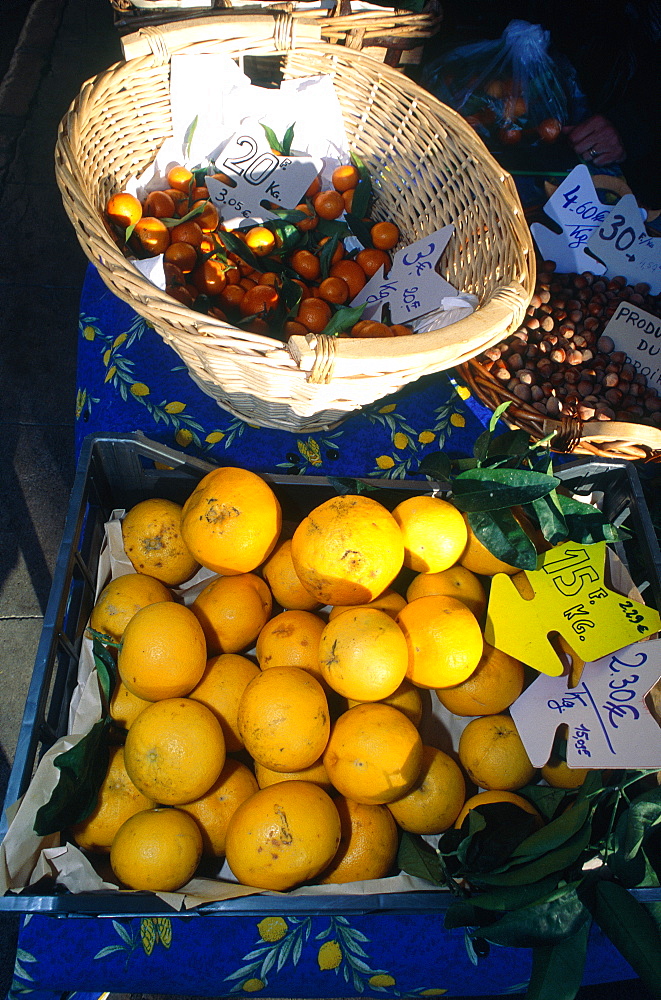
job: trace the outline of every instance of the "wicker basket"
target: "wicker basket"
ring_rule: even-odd
[[[578,416],[568,415],[559,420],[546,417],[530,405],[524,403],[509,391],[476,360],[470,360],[460,366],[459,373],[476,396],[493,410],[508,400],[510,404],[502,419],[511,427],[525,430],[537,441],[552,435],[551,447],[554,452],[590,455],[602,458],[653,461],[661,461],[661,429],[645,424],[610,420],[598,420],[583,422]]]
[[[275,14],[261,19],[235,17],[231,37],[200,37],[201,22],[190,22],[163,37],[156,28],[146,29],[142,41],[155,51],[116,65],[85,84],[60,127],[56,149],[56,173],[65,206],[83,248],[109,288],[146,318],[186,363],[195,382],[227,410],[257,425],[294,430],[319,430],[331,427],[353,410],[388,395],[424,375],[453,367],[501,340],[521,324],[534,287],[535,265],[531,239],[512,179],[496,163],[465,121],[399,72],[361,53],[319,41],[319,26],[296,23],[290,15]],[[440,262],[440,273],[457,288],[475,295],[481,304],[471,316],[442,330],[385,340],[338,339],[324,336],[292,337],[287,345],[268,337],[251,334],[195,312],[158,290],[124,257],[101,216],[107,198],[152,161],[163,139],[171,134],[169,99],[169,61],[172,51],[223,51],[231,55],[269,56],[282,52],[285,77],[296,78],[330,73],[340,102],[350,146],[369,167],[376,195],[375,218],[395,217],[408,243],[453,222],[457,228]]]
[[[147,5],[144,0],[135,4],[128,0],[111,0],[115,13],[115,24],[121,36],[147,26],[208,16],[219,19],[218,23],[221,31],[233,14],[240,13],[262,16],[265,12],[284,11],[292,13],[303,22],[319,24],[322,40],[362,51],[392,66],[415,65],[421,61],[424,43],[438,32],[442,19],[441,0],[428,0],[421,13],[377,7],[371,10],[353,10],[351,0],[336,0],[332,8],[305,9],[295,0],[260,4],[257,0],[214,0],[213,6],[207,4],[205,9],[179,5],[180,0],[170,0],[168,5],[155,0]],[[132,58],[130,35],[123,40],[125,58]]]

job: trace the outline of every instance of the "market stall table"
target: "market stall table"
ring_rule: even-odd
[[[31,913],[21,919],[14,989],[30,991],[35,1000],[53,1000],[66,991],[142,992],[217,996],[255,992],[270,996],[309,997],[478,995],[522,992],[532,970],[530,950],[495,947],[471,938],[463,928],[444,930],[444,908],[436,893],[347,896],[339,908],[336,897],[328,896],[329,908],[321,907],[316,889],[313,898],[288,899],[286,909],[277,895],[257,895],[215,904],[182,914],[139,894],[125,894],[116,910],[98,915],[93,898],[58,897],[50,913]],[[373,404],[326,433],[293,434],[251,426],[219,408],[190,379],[182,363],[141,318],[112,295],[90,267],[82,296],[77,409],[77,451],[89,433],[143,431],[147,437],[217,464],[237,464],[262,472],[353,477],[416,477],[420,458],[441,448],[453,456],[466,457],[492,415],[450,373],[429,377],[388,399]],[[634,972],[596,926],[592,927],[583,982],[589,984],[636,978]]]

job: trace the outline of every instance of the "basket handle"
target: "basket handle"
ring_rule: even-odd
[[[583,423],[580,427],[580,444],[591,442],[598,444],[606,444],[619,442],[626,446],[631,445],[640,446],[652,453],[661,453],[661,429],[645,424],[607,420],[603,421],[590,421]],[[544,436],[558,430],[558,422],[554,420],[545,420],[543,426]]]
[[[155,54],[161,62],[167,62],[174,53],[195,45],[201,52],[206,42],[212,51],[224,42],[245,40],[249,43],[272,41],[276,50],[285,52],[295,48],[298,42],[321,42],[321,24],[298,19],[288,11],[275,11],[256,14],[245,14],[223,13],[223,17],[205,17],[179,22],[172,22],[157,26],[147,26],[121,39],[126,61]]]

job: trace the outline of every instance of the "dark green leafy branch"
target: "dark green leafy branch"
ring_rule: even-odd
[[[552,474],[552,462],[546,441],[531,444],[527,432],[516,430],[494,435],[500,417],[510,403],[503,403],[493,414],[489,427],[476,440],[472,459],[453,462],[441,452],[428,455],[421,461],[418,471],[433,480],[448,484],[453,504],[466,515],[469,524],[479,541],[496,557],[523,570],[536,569],[537,553],[530,536],[537,531],[549,546],[568,540],[589,544],[601,541],[613,542],[629,536],[622,528],[616,529],[599,510],[563,493],[560,479]]]
[[[96,807],[99,789],[108,770],[109,756],[109,734],[112,721],[109,712],[110,699],[116,683],[116,669],[113,657],[96,636],[93,641],[93,655],[98,676],[103,706],[103,716],[75,746],[57,756],[53,762],[60,772],[57,784],[48,801],[37,812],[33,829],[38,836],[45,836],[58,832],[86,819]]]
[[[489,803],[472,809],[459,829],[442,834],[435,849],[412,835],[403,836],[397,861],[403,870],[449,888],[455,897],[446,914],[446,928],[466,927],[472,936],[497,945],[533,948],[534,959],[528,997],[540,1000],[559,996],[572,1000],[580,986],[589,928],[594,919],[632,966],[655,998],[661,996],[661,906],[646,906],[628,891],[637,888],[659,888],[661,873],[661,789],[654,775],[638,771],[591,771],[579,791],[529,785],[518,792],[537,808],[544,823],[511,803]],[[562,983],[558,983],[558,969],[564,969]]]

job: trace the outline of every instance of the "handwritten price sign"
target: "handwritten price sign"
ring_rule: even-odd
[[[587,246],[606,266],[606,274],[610,277],[617,275],[623,275],[631,285],[640,282],[648,283],[653,294],[661,292],[661,239],[649,237],[645,229],[636,199],[633,194],[626,194],[610,211],[602,225],[596,227],[589,240]]]
[[[571,171],[544,206],[545,214],[563,229],[559,235],[540,223],[532,223],[531,231],[544,259],[555,261],[558,272],[579,272],[588,271],[595,274],[604,274],[605,267],[585,253],[585,248],[595,230],[607,217],[610,209],[599,201],[590,173],[585,165],[581,164]]]
[[[521,595],[509,576],[497,573],[492,582],[484,635],[487,642],[543,673],[560,677],[564,668],[548,637],[551,632],[559,633],[584,661],[595,660],[658,630],[661,624],[659,613],[654,609],[609,590],[604,583],[606,542],[584,545],[568,541],[538,556],[537,570],[525,572],[535,596],[529,601]],[[513,622],[521,623],[519,628],[513,627]]]
[[[511,707],[510,711],[534,767],[542,766],[549,758],[557,726],[568,724],[567,763],[569,767],[654,769],[661,768],[661,729],[647,709],[645,696],[661,676],[661,641],[653,640],[633,644],[596,661],[586,662],[578,685],[570,690],[567,677],[556,678],[540,676]]]
[[[233,183],[228,185],[212,177],[206,179],[211,200],[217,208],[225,224],[229,226],[239,225],[247,220],[261,222],[278,217],[267,206],[274,204],[279,207],[290,208],[300,203],[306,191],[323,165],[321,161],[306,155],[290,156],[278,155],[272,152],[262,128],[257,122],[236,133],[225,147],[217,166]]]
[[[365,303],[373,310],[389,301],[392,322],[405,324],[439,307],[443,298],[457,296],[457,290],[440,276],[434,269],[454,230],[454,225],[449,225],[396,252],[389,275],[384,279],[382,267],[351,302],[354,307]]]

